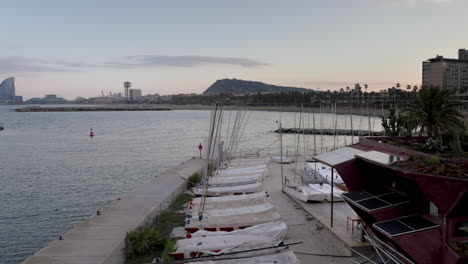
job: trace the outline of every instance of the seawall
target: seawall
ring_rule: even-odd
[[[134,191],[127,193],[100,210],[100,215],[91,216],[64,234],[62,240],[56,239],[22,263],[29,264],[119,264],[124,262],[125,258],[124,253],[126,233],[139,227],[147,225],[154,217],[167,208],[178,195],[185,190],[186,182],[179,177],[187,178],[194,173],[202,171],[205,161],[201,159],[191,159],[177,166],[167,170],[148,182],[138,185]]]

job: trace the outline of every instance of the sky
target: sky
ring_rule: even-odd
[[[399,84],[421,85],[422,61],[440,55],[456,59],[459,48],[468,48],[468,35],[466,30],[468,1],[464,0],[233,0],[126,0],[82,0],[78,1],[50,0],[0,0],[0,80],[12,76],[16,77],[16,93],[28,98],[54,94],[70,99],[80,96],[89,97],[112,93],[123,92],[123,81],[131,81],[133,88],[142,89],[143,94],[156,94],[201,93],[218,79],[233,78],[265,82],[272,84],[324,90],[336,90],[347,86],[354,87],[355,83],[368,84],[370,90],[378,91]]]

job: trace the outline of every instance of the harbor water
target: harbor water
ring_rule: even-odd
[[[0,135],[0,263],[10,264],[19,263],[53,240],[121,195],[131,190],[138,184],[149,180],[163,171],[199,154],[198,145],[208,134],[210,112],[188,110],[144,112],[45,112],[20,113],[11,111],[16,106],[0,106],[0,125],[5,128]],[[299,113],[259,112],[250,112],[245,116],[249,120],[238,148],[238,155],[252,154],[260,151],[260,155],[279,155],[279,134],[272,132],[278,128],[276,121],[281,120],[282,127],[299,127]],[[301,153],[313,154],[314,149],[325,150],[357,141],[350,136],[306,136],[297,141],[297,135],[289,134],[283,137],[285,152],[291,154],[297,150]],[[315,127],[331,128],[336,124],[340,128],[350,128],[350,116],[339,116],[335,123],[331,114],[315,114]],[[380,131],[380,118],[373,118],[369,121],[367,117],[353,116],[353,127],[367,130],[370,123],[373,130]],[[224,137],[228,131],[228,119],[234,120],[236,111],[225,111],[222,132]],[[302,127],[313,127],[313,115],[304,113]],[[88,136],[91,127],[96,135],[92,138]]]

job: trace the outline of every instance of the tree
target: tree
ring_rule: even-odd
[[[402,126],[402,120],[400,116],[396,114],[396,109],[392,108],[388,110],[390,111],[388,119],[382,117],[382,125],[385,131],[386,135],[393,137],[394,136],[399,136]]]
[[[462,114],[455,107],[461,104],[458,102],[451,102],[450,99],[451,94],[448,89],[439,88],[434,86],[429,87],[422,87],[416,96],[413,103],[409,105],[405,112],[407,112],[409,116],[415,120],[420,128],[420,135],[426,133],[429,137],[438,136],[452,128],[457,127],[462,128],[464,127]]]

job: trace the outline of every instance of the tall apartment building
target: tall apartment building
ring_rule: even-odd
[[[456,91],[459,93],[464,93],[468,92],[468,50],[460,49],[458,59],[453,59],[445,58],[442,56],[436,56],[436,57],[423,62],[422,82],[423,86],[436,86]]]
[[[0,83],[0,101],[14,101],[15,99],[16,94],[15,93],[15,78],[13,77],[11,77],[4,80]]]

